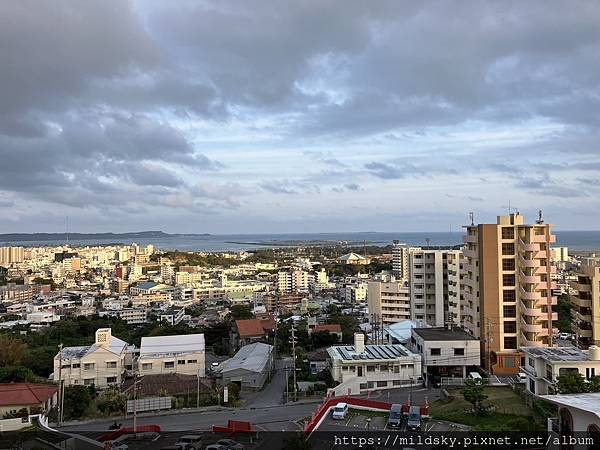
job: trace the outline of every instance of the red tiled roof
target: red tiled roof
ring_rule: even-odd
[[[240,338],[261,337],[268,333],[271,330],[275,328],[275,322],[272,317],[267,319],[256,319],[236,320],[236,325]]]
[[[340,324],[316,324],[314,328],[314,332],[325,332],[336,333],[340,333],[342,332]]]
[[[58,390],[57,386],[46,384],[20,383],[0,383],[0,406],[5,406],[22,405],[26,406],[31,405],[39,405],[45,402],[55,394]]]

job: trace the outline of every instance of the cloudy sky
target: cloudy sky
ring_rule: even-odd
[[[600,2],[563,1],[501,2],[461,1],[421,2],[329,0],[275,1],[132,1],[18,1],[0,2],[0,232],[64,231],[67,215],[73,232],[156,230],[178,232],[447,231],[466,223],[469,210],[482,222],[506,211],[509,202],[533,220],[539,207],[558,229],[600,229]]]

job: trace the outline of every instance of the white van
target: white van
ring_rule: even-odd
[[[332,419],[339,420],[344,420],[348,412],[348,404],[346,403],[338,403],[334,408],[332,414]]]
[[[527,377],[525,373],[521,372],[520,371],[517,375],[518,382],[521,383],[526,383],[527,381]]]
[[[483,380],[480,374],[476,372],[470,372],[468,376],[468,379],[474,380],[478,383],[482,383],[483,381]]]

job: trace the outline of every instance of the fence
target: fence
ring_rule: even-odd
[[[127,400],[127,414],[135,412],[133,411],[142,412],[149,411],[166,410],[172,408],[172,397],[155,397],[151,398],[146,398],[134,400]]]
[[[3,432],[17,431],[27,427],[31,426],[30,417],[21,417],[23,418],[6,419],[0,420],[0,433]]]

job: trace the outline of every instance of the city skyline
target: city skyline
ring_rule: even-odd
[[[411,4],[340,2],[176,2],[107,1],[84,4],[64,1],[41,4],[26,1],[2,3],[0,10],[3,69],[0,73],[0,232],[65,232],[67,215],[71,231],[91,233],[160,230],[171,233],[250,233],[462,231],[472,210],[478,223],[492,223],[511,206],[533,223],[540,208],[556,230],[600,230],[600,152],[598,148],[600,91],[596,75],[600,37],[600,4],[582,2],[556,3],[551,9],[541,2]]]

